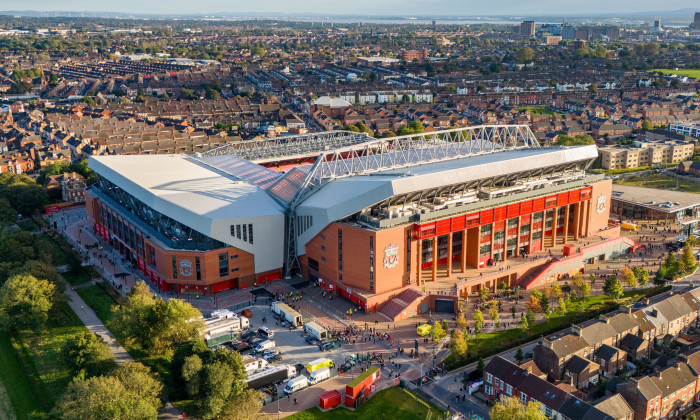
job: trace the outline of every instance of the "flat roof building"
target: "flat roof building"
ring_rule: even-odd
[[[612,206],[611,213],[616,216],[629,219],[645,219],[656,220],[685,221],[700,217],[700,195],[696,194],[662,189],[657,189],[615,184],[612,188]]]
[[[692,159],[694,151],[694,144],[689,142],[673,141],[635,141],[631,144],[627,145],[619,145],[602,147],[598,150],[601,156],[601,165],[603,169],[624,169],[648,166],[655,166],[668,163],[679,162]]]

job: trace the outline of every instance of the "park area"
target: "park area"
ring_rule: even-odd
[[[661,72],[664,74],[675,74],[681,76],[685,76],[697,79],[700,79],[700,69],[681,69],[677,70],[671,69],[653,69],[652,72]]]
[[[641,176],[635,176],[626,178],[622,178],[615,181],[616,184],[633,186],[669,190],[675,190],[683,192],[700,193],[700,183],[680,178],[676,178],[662,173],[656,174],[648,174]]]
[[[410,392],[400,388],[392,387],[379,392],[356,410],[352,411],[341,406],[323,413],[317,406],[286,418],[290,420],[322,420],[331,419],[335,420],[356,419],[385,419],[420,420],[428,418],[436,419],[445,418],[443,412],[433,405],[424,401]]]
[[[531,114],[536,115],[540,115],[545,114],[550,115],[557,114],[557,112],[548,108],[541,106],[525,106],[521,107],[517,107],[517,110],[520,111],[529,110]]]

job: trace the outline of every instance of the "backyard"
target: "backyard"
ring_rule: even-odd
[[[700,193],[700,183],[695,182],[659,173],[660,174],[650,174],[641,176],[637,176],[625,178],[621,178],[615,181],[616,184],[661,189],[676,189],[681,192]]]
[[[445,418],[445,414],[432,404],[428,403],[409,392],[403,389],[392,387],[379,392],[364,404],[354,411],[339,407],[323,413],[317,406],[286,418],[290,420],[320,420],[331,419],[335,420],[356,419],[383,419],[422,420],[428,418],[436,419]]]

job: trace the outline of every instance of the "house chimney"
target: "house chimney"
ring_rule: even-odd
[[[658,310],[655,308],[653,308],[651,312],[651,316],[656,317],[654,318],[658,317]]]
[[[574,324],[573,326],[572,324],[571,331],[572,333],[578,336],[582,336],[581,335],[582,328],[579,326]]]
[[[544,347],[549,349],[553,349],[553,342],[546,338],[544,338],[542,342],[542,343]]]
[[[632,313],[632,308],[629,306],[621,306],[620,309],[623,313],[630,314]]]
[[[606,323],[607,324],[609,324],[609,319],[606,315],[602,314],[599,316],[599,320],[600,320]]]

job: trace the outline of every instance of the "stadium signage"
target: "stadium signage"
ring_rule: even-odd
[[[600,194],[597,199],[596,212],[600,214],[601,213],[603,213],[606,209],[606,198],[607,198],[605,194]]]
[[[398,255],[398,246],[394,244],[389,244],[384,250],[384,256],[383,263],[385,268],[389,269],[395,267],[398,263],[399,256]]]
[[[188,259],[181,259],[179,263],[180,268],[179,272],[181,276],[186,277],[192,276],[193,272],[192,267],[192,262]]]

